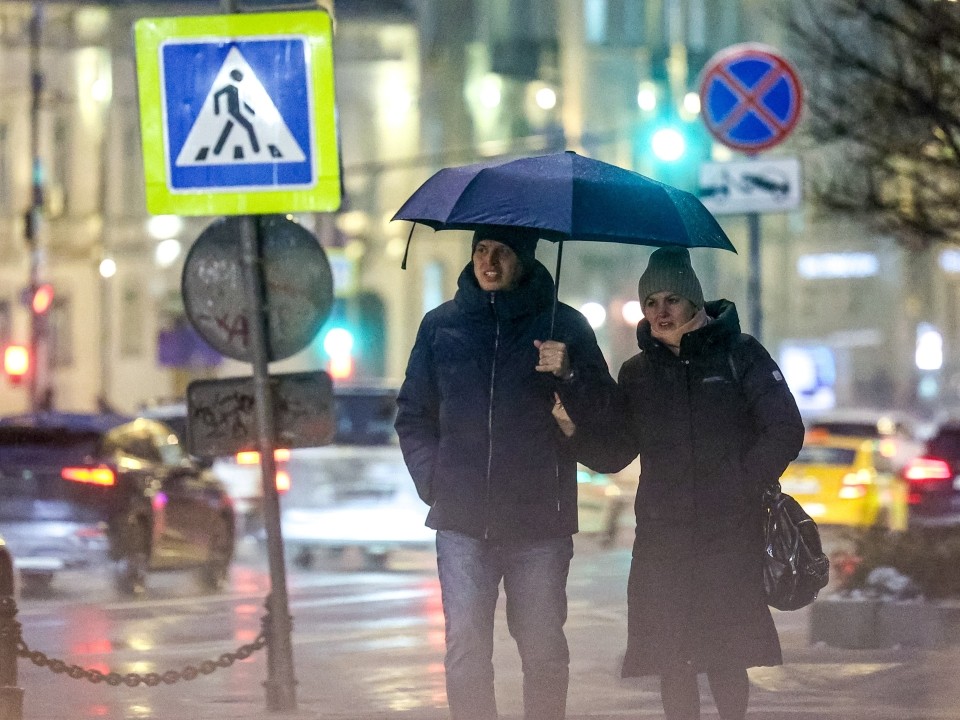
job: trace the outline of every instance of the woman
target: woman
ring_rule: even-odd
[[[775,482],[801,449],[804,430],[797,406],[777,365],[756,338],[741,333],[735,305],[725,299],[706,303],[686,249],[667,247],[655,250],[637,288],[644,315],[637,328],[639,353],[623,364],[619,377],[626,417],[620,462],[639,454],[643,470],[636,503],[637,527],[628,587],[628,646],[622,669],[623,677],[659,675],[662,700],[667,720],[696,720],[701,716],[697,673],[705,673],[722,720],[743,720],[749,695],[748,667],[783,664],[778,636],[763,594],[761,504],[762,488]]]

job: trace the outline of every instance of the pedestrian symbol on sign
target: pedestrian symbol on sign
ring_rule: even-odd
[[[175,163],[177,167],[237,164],[303,162],[306,156],[294,138],[273,101],[249,64],[237,48],[232,47],[215,78]]]

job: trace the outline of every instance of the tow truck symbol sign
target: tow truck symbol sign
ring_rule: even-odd
[[[705,206],[714,214],[737,214],[755,212],[782,212],[795,209],[800,206],[800,167],[797,158],[779,158],[774,160],[718,163],[705,163],[701,166],[698,195]]]

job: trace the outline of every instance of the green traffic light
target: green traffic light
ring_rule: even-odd
[[[658,129],[654,132],[651,138],[651,148],[655,156],[659,159],[665,162],[674,162],[680,159],[686,153],[686,141],[683,135],[677,129],[670,127],[666,127]]]

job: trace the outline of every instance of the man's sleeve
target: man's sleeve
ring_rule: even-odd
[[[616,472],[627,466],[636,457],[637,452],[628,436],[625,398],[610,373],[593,331],[586,319],[579,315],[574,341],[568,342],[568,352],[573,376],[570,380],[558,382],[558,393],[577,429],[573,439],[577,460],[596,472]]]
[[[433,502],[432,489],[432,480],[439,444],[439,401],[428,332],[422,323],[407,365],[405,377],[398,395],[398,411],[395,423],[404,459],[421,499],[430,506]]]

